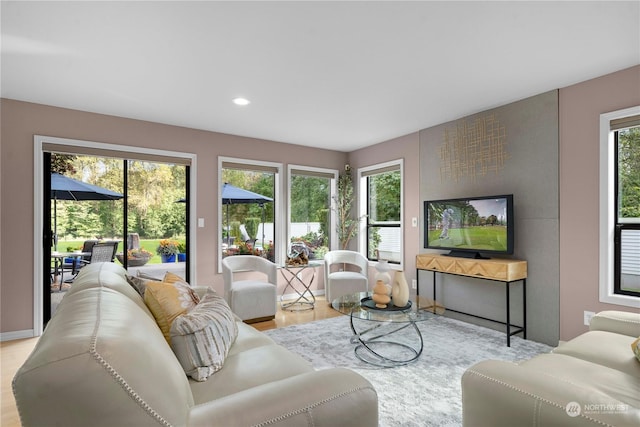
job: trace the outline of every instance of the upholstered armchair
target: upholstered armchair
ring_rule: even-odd
[[[361,254],[355,251],[343,250],[336,250],[325,253],[324,275],[326,299],[330,305],[333,300],[344,295],[351,294],[358,292],[366,292],[369,290],[368,283],[368,260]],[[337,264],[341,264],[338,268]],[[359,270],[354,270],[354,267]]]
[[[267,259],[251,255],[236,255],[225,257],[222,261],[225,297],[232,310],[239,318],[248,323],[273,319],[276,313],[277,307],[276,291],[277,287],[277,266]],[[251,277],[239,281],[236,273],[247,273]]]

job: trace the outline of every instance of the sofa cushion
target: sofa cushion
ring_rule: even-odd
[[[552,351],[556,354],[563,354],[621,371],[640,379],[640,366],[635,359],[633,353],[629,352],[629,347],[635,338],[625,335],[601,331],[589,331],[561,345]]]
[[[199,298],[187,283],[182,281],[171,283],[149,281],[146,285],[144,297],[144,301],[149,308],[168,342],[170,343],[170,331],[171,325],[174,319],[195,307],[199,300]]]
[[[267,345],[275,345],[276,343],[267,335],[259,331],[253,327],[237,319],[238,335],[234,344],[230,349],[229,356],[254,348]]]
[[[153,316],[145,304],[141,296],[129,285],[125,279],[127,271],[123,267],[112,262],[102,262],[100,263],[92,263],[82,268],[66,295],[67,296],[76,292],[91,288],[108,288],[118,292],[126,296],[145,312],[153,320]],[[63,298],[61,304],[63,304],[65,299]]]
[[[210,376],[221,369],[231,346],[235,340],[238,332],[235,318],[224,298],[216,294],[212,289],[208,289],[204,297],[191,311],[176,318],[173,322],[170,329],[171,341],[171,346],[187,375],[198,381],[204,381]]]
[[[615,402],[621,402],[635,408],[640,408],[640,383],[637,376],[631,375],[616,369],[605,366],[589,361],[583,360],[566,355],[553,353],[540,355],[520,364],[523,368],[530,369],[532,374],[567,382],[579,387],[593,396],[591,402],[579,402],[583,404],[592,403],[599,403],[603,404]]]
[[[588,328],[593,331],[596,330],[611,332],[627,335],[634,338],[640,336],[640,313],[635,312],[615,311],[612,310],[608,311],[602,311],[596,314],[592,319]]]
[[[199,404],[234,394],[264,384],[284,379],[315,370],[308,361],[279,345],[263,345],[230,355],[226,359],[224,367],[205,382],[190,381],[191,388],[195,403]]]

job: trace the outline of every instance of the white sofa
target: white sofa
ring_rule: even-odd
[[[378,426],[377,394],[371,384],[357,373],[346,369],[314,370],[308,362],[274,342],[264,334],[241,322],[237,322],[239,332],[221,369],[202,383],[189,379],[140,295],[126,281],[124,269],[112,262],[86,266],[63,299],[33,351],[14,378],[13,390],[21,420],[24,426],[229,426],[271,425],[276,426]]]
[[[603,311],[592,318],[589,331],[567,342],[562,343],[549,354],[543,354],[521,363],[491,360],[481,362],[469,368],[462,376],[463,423],[465,427],[535,426],[640,426],[640,361],[635,358],[631,345],[640,335],[640,314],[620,311]]]

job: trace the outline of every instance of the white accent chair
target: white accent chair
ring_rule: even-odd
[[[334,250],[326,253],[324,259],[324,277],[326,298],[328,303],[331,304],[333,300],[342,296],[359,292],[365,292],[369,291],[368,282],[368,260],[361,254],[355,251],[343,250]],[[360,270],[355,272],[352,268],[348,269],[347,265],[354,266]],[[342,264],[338,268],[336,264]]]
[[[222,260],[222,265],[224,282],[225,298],[234,313],[245,322],[250,323],[273,319],[277,309],[277,299],[276,295],[277,283],[277,266],[267,259],[251,255],[236,255],[227,257]],[[262,277],[243,280],[234,280],[234,274],[242,272],[259,272],[266,276],[266,281]]]

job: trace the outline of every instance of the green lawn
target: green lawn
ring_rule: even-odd
[[[439,245],[464,249],[469,248],[470,244],[473,243],[473,249],[483,250],[505,251],[507,243],[506,227],[502,226],[478,226],[474,227],[449,229],[449,239],[438,239],[441,234],[441,230],[430,230],[429,235],[430,239],[434,245]]]

